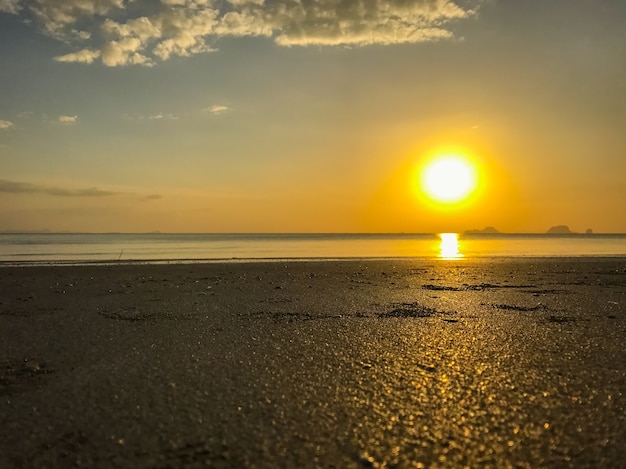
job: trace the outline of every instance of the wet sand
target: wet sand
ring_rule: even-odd
[[[0,467],[434,467],[625,467],[626,453],[626,259],[587,259],[522,259],[442,262],[423,260],[209,264],[22,267],[0,267]]]

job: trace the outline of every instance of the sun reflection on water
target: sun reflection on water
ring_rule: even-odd
[[[441,240],[439,247],[440,250],[438,258],[445,260],[452,260],[461,259],[465,256],[460,252],[460,248],[459,237],[457,233],[440,233],[439,236]]]

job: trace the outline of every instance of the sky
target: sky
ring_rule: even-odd
[[[626,1],[613,0],[0,0],[0,231],[39,230],[89,232],[453,232],[492,226],[503,232],[544,232],[554,225],[567,225],[576,232],[626,233]],[[480,174],[478,191],[469,202],[445,208],[426,203],[415,188],[420,165],[433,155],[452,152],[471,158]]]

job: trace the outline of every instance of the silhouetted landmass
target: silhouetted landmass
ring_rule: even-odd
[[[585,234],[593,234],[593,230],[590,228],[588,228],[585,232]]]
[[[558,225],[550,228],[547,232],[547,234],[569,234],[573,233],[569,228],[568,226],[564,225]]]
[[[491,226],[488,226],[482,229],[475,229],[467,230],[466,229],[465,234],[498,234],[501,232],[495,228]]]

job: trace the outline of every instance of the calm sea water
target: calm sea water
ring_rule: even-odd
[[[626,257],[626,234],[562,235],[460,235],[452,233],[444,234],[156,234],[0,234],[0,263],[81,263],[86,262],[231,260],[264,259],[378,258],[411,257],[449,259],[468,259],[482,257],[622,256]]]

